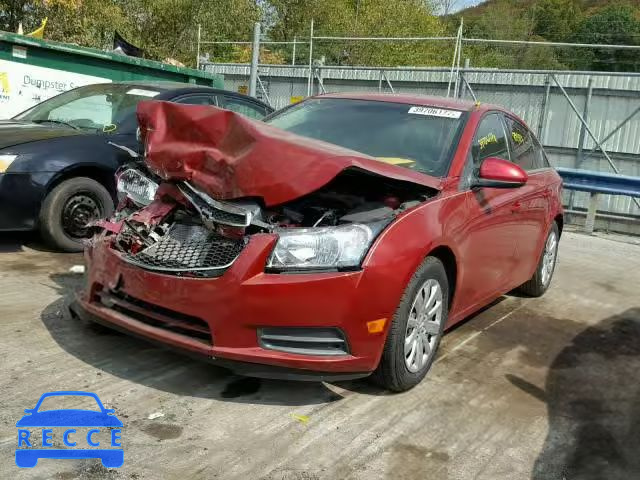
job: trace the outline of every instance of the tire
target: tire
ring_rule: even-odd
[[[557,261],[557,252],[559,241],[559,229],[555,221],[553,223],[551,229],[545,241],[544,247],[534,274],[530,279],[518,288],[519,292],[532,297],[540,297],[546,292],[551,282]],[[550,253],[549,249],[551,241],[553,245]]]
[[[39,227],[41,235],[47,244],[57,249],[68,252],[77,252],[83,249],[82,239],[88,237],[82,235],[82,229],[80,225],[84,219],[93,220],[110,216],[114,210],[114,204],[113,199],[105,187],[93,179],[84,177],[76,177],[64,181],[51,190],[45,198],[40,211],[39,220]],[[63,214],[66,219],[70,217],[77,219],[77,223],[63,220]],[[76,202],[75,207],[68,202]],[[75,216],[69,214],[73,212]]]
[[[386,389],[396,392],[406,391],[419,383],[425,376],[433,363],[448,316],[449,292],[449,285],[445,269],[441,261],[434,257],[427,257],[414,274],[408,284],[393,318],[379,365],[371,377],[373,381]],[[435,295],[434,307],[440,300],[439,321],[432,321],[426,318],[422,327],[426,333],[419,334],[420,322],[416,320],[417,305],[421,298],[427,298],[426,294],[422,297],[423,292],[430,292]],[[424,357],[426,349],[420,351],[424,354],[420,356],[423,362],[416,370],[416,365],[408,366],[412,358],[411,342],[405,349],[405,342],[412,334],[417,335],[418,339],[426,339],[429,344],[429,353]],[[438,297],[435,283],[439,286],[441,295]],[[417,327],[413,329],[409,323],[410,319]]]

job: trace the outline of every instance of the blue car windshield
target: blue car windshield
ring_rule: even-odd
[[[158,89],[137,87],[129,85],[115,84],[98,84],[81,87],[71,90],[49,99],[14,117],[17,120],[45,124],[64,125],[79,129],[109,133],[119,133],[124,124],[134,115],[137,104],[142,100],[149,100],[162,92]]]
[[[62,395],[58,396],[45,396],[38,408],[38,412],[53,410],[68,409],[76,409],[101,412],[102,411],[101,407],[93,396],[81,395]]]
[[[265,121],[271,125],[293,133],[331,143],[372,156],[384,162],[420,171],[430,175],[440,177],[446,175],[466,118],[466,113],[457,110],[383,101],[336,98],[313,98],[277,113]]]

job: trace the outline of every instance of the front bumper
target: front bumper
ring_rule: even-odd
[[[272,235],[260,234],[253,236],[239,257],[222,276],[215,278],[186,278],[149,271],[126,262],[119,253],[108,247],[108,237],[98,237],[86,251],[87,267],[87,287],[73,306],[75,314],[89,320],[214,361],[242,374],[274,378],[296,378],[306,380],[331,380],[363,377],[375,370],[381,354],[389,322],[383,332],[368,333],[367,321],[391,317],[398,301],[378,294],[373,296],[363,280],[364,272],[338,272],[295,274],[264,274],[264,265],[276,239]],[[349,355],[306,355],[267,349],[260,346],[257,330],[266,327],[334,327],[343,331],[349,346]],[[197,319],[208,325],[210,339],[199,338],[142,321],[99,301],[104,291],[114,292],[155,307],[164,315],[168,312]]]
[[[0,173],[0,230],[32,230],[36,228],[41,204],[47,192],[47,186],[56,173],[50,172],[41,172],[37,173]]]

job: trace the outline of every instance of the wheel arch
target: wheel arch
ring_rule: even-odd
[[[564,217],[562,213],[558,213],[554,218],[554,222],[557,224],[559,232],[559,238],[562,234],[564,223]]]
[[[60,171],[47,185],[46,194],[50,193],[56,186],[69,179],[80,177],[86,177],[96,181],[105,187],[115,201],[116,199],[116,188],[115,173],[110,169],[103,165],[95,164],[77,164],[66,168]]]
[[[445,245],[441,245],[432,249],[427,255],[427,257],[435,257],[441,261],[445,269],[449,286],[449,300],[448,298],[449,310],[454,302],[453,301],[455,295],[458,277],[458,269],[457,260],[455,254],[451,248]]]

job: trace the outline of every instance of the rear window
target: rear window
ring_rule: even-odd
[[[342,99],[310,99],[279,113],[268,119],[267,123],[296,134],[328,142],[375,157],[382,161],[423,172],[435,176],[443,176],[447,173],[459,134],[466,119],[466,113],[456,110],[377,101]]]

